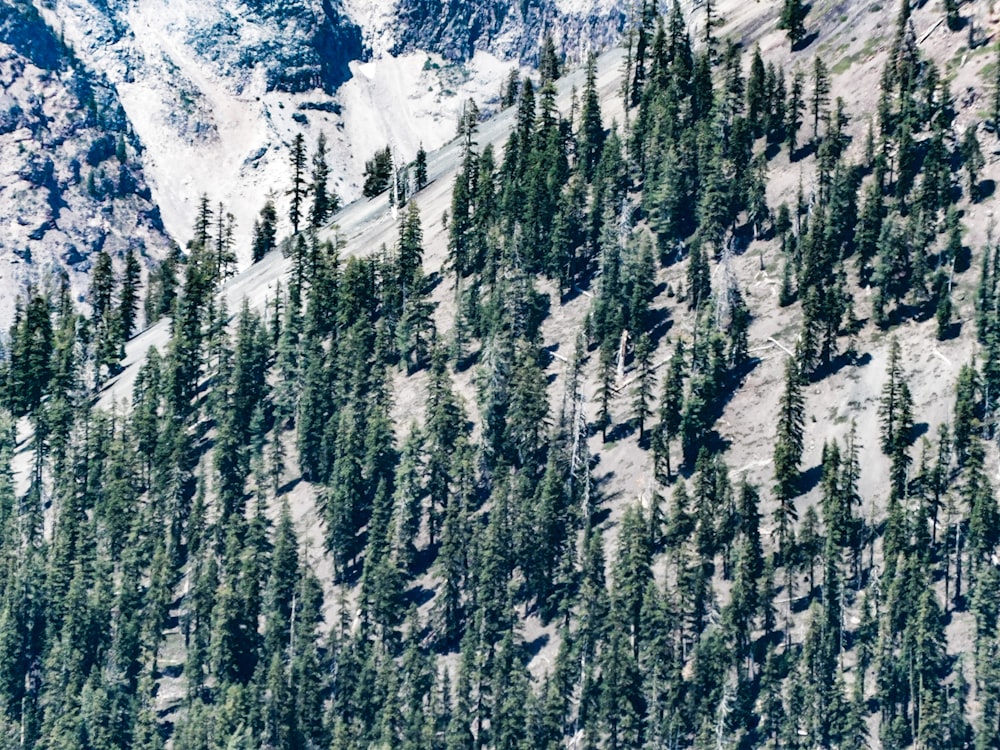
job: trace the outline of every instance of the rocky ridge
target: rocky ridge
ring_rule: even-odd
[[[102,77],[84,68],[29,3],[5,2],[0,5],[0,201],[4,231],[0,233],[0,323],[11,320],[18,291],[27,284],[47,281],[64,271],[77,299],[84,299],[93,252],[103,249],[118,258],[130,247],[142,257],[157,258],[163,254],[169,242],[142,167],[143,148],[111,87]]]

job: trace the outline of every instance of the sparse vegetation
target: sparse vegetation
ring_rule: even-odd
[[[336,205],[320,140],[308,176],[304,138],[293,143],[286,201],[266,200],[254,232],[254,260],[277,248],[280,211],[294,231],[283,245],[291,271],[260,309],[246,302],[231,316],[218,293],[235,263],[232,217],[202,196],[186,255],[171,255],[148,281],[146,319],[170,316],[170,341],[138,366],[129,406],[107,412],[95,403],[102,384],[119,369],[139,299],[135,260],[98,252],[84,311],[65,285],[33,288],[21,299],[0,366],[0,741],[25,748],[424,748],[687,747],[985,748],[997,745],[1000,515],[994,489],[1000,362],[1000,251],[971,226],[997,171],[984,160],[976,124],[961,120],[937,65],[918,48],[904,0],[873,112],[852,112],[821,56],[795,57],[787,70],[755,48],[745,68],[740,47],[721,36],[696,45],[677,1],[662,20],[646,2],[617,101],[601,100],[595,57],[588,60],[572,120],[555,83],[562,69],[548,43],[543,81],[507,81],[514,121],[502,150],[484,139],[474,105],[464,110],[449,194],[430,204],[426,152],[415,162],[416,198],[399,195],[398,226],[384,246],[353,254],[327,222]],[[366,196],[384,191],[394,177],[388,146],[366,164]]]

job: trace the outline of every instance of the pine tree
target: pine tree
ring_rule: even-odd
[[[753,52],[746,90],[747,112],[747,118],[753,128],[756,136],[764,135],[765,129],[765,117],[768,113],[767,73],[760,51],[759,45],[755,45]]]
[[[775,491],[779,505],[776,511],[782,554],[784,554],[784,541],[787,537],[791,523],[797,516],[792,500],[797,493],[799,469],[804,443],[804,400],[801,390],[801,377],[793,358],[786,360],[785,373],[785,389],[780,402],[774,452]]]
[[[700,243],[695,243],[692,248],[687,271],[687,283],[688,305],[690,309],[700,309],[709,302],[711,295],[711,273],[706,255]]]
[[[813,120],[813,141],[819,143],[819,125],[821,120],[827,121],[829,116],[828,110],[831,85],[828,70],[822,59],[817,54],[814,58],[813,73],[813,92],[811,102],[811,112]]]
[[[878,411],[882,426],[881,437],[881,446],[884,453],[891,454],[900,442],[909,445],[910,420],[905,413],[908,407],[906,403],[909,391],[903,375],[901,361],[901,349],[897,338],[893,337],[890,343],[889,360],[887,366],[887,381],[883,386]]]
[[[790,160],[794,160],[796,155],[799,131],[802,125],[802,115],[805,109],[803,75],[800,70],[794,70],[786,112],[785,131]],[[798,2],[798,0],[789,0],[789,2]]]
[[[310,227],[315,228],[322,226],[333,212],[339,208],[339,202],[336,196],[331,194],[328,187],[329,169],[327,158],[326,134],[321,133],[317,140],[316,150],[313,155],[311,181],[309,189],[313,197],[310,213]]]
[[[267,254],[275,249],[277,245],[277,214],[273,200],[268,199],[262,208],[259,217],[254,223],[252,233],[252,259],[254,263],[259,262]]]
[[[681,424],[682,408],[684,397],[685,354],[683,342],[679,339],[670,358],[667,374],[664,380],[659,406],[659,422],[655,444],[655,458],[664,462],[667,479],[671,476],[670,449],[672,441],[678,436]]]
[[[956,386],[956,395],[953,424],[953,434],[955,458],[959,468],[964,465],[968,455],[971,442],[975,433],[979,429],[981,415],[977,398],[980,387],[980,380],[979,375],[974,366],[967,364],[960,369]]]
[[[298,234],[301,222],[304,216],[304,202],[307,190],[305,170],[306,166],[306,150],[304,137],[301,132],[296,134],[291,147],[290,162],[292,173],[292,185],[287,194],[291,197],[289,217],[293,228],[293,234]]]
[[[585,83],[583,91],[577,139],[577,156],[581,171],[586,181],[592,180],[604,147],[605,131],[602,122],[600,104],[596,84],[596,58],[592,53],[587,59]]]
[[[154,323],[164,316],[172,312],[177,295],[178,277],[178,267],[183,259],[180,248],[172,242],[168,254],[158,266],[150,272],[147,285],[147,294],[144,304],[144,316],[148,325]]]
[[[970,125],[966,130],[962,139],[959,150],[961,155],[967,178],[969,198],[974,202],[978,202],[979,198],[978,179],[984,164],[984,160],[979,142],[976,133],[977,125]]]
[[[392,149],[388,146],[377,151],[372,158],[365,161],[364,184],[360,192],[367,198],[373,198],[387,189],[392,181]]]
[[[101,250],[97,255],[91,275],[90,293],[89,295],[94,321],[101,321],[104,317],[105,313],[110,309],[114,292],[115,281],[111,257],[106,251]]]
[[[540,55],[539,70],[543,82],[552,82],[556,80],[560,77],[560,70],[561,66],[558,54],[551,34],[546,34],[542,47]]]
[[[651,403],[654,376],[652,365],[653,345],[647,333],[642,333],[639,337],[635,347],[636,384],[633,394],[633,416],[639,428],[639,441],[641,445],[645,438],[645,429],[647,421],[652,415]]]
[[[778,27],[785,30],[790,44],[793,50],[805,36],[805,30],[804,21],[807,9],[802,0],[784,0]]]
[[[427,153],[421,143],[416,154],[415,160],[414,177],[414,185],[416,190],[420,191],[426,186],[428,181],[427,166]]]
[[[600,383],[598,391],[599,405],[598,418],[598,427],[601,431],[602,441],[606,441],[608,428],[612,425],[611,405],[615,392],[614,386],[615,380],[614,348],[609,339],[600,347]]]
[[[947,25],[950,30],[955,31],[959,30],[962,26],[962,20],[958,8],[959,4],[958,0],[944,0],[944,5]]]
[[[31,289],[26,306],[16,314],[11,331],[10,358],[7,374],[6,388],[9,407],[15,416],[35,413],[48,389],[53,373],[52,355],[54,334],[48,299]]]
[[[141,268],[134,252],[130,247],[125,256],[122,286],[119,304],[120,328],[123,339],[127,340],[131,338],[136,326],[136,318],[139,302],[139,286],[141,274]]]

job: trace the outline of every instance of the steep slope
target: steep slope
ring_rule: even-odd
[[[65,270],[76,297],[83,300],[93,254],[102,249],[119,258],[127,247],[137,251],[147,264],[164,256],[168,241],[142,166],[142,146],[133,131],[112,86],[77,62],[29,3],[5,2],[0,7],[0,87],[3,93],[0,105],[0,164],[4,225],[0,242],[0,325],[5,331],[13,314],[15,299],[27,283],[46,283]]]
[[[505,58],[513,58],[528,63],[537,63],[541,44],[546,34],[551,35],[558,48],[572,61],[582,63],[588,53],[614,45],[625,26],[627,14],[634,11],[621,3],[605,0],[589,3],[552,0],[538,3],[485,3],[468,0],[445,2],[438,0],[400,0],[396,13],[400,29],[396,36],[394,48],[397,52],[424,49],[439,53],[449,59],[467,59],[477,50],[486,50]]]
[[[397,239],[399,212],[390,206],[388,192],[375,198],[354,201],[337,213],[320,233],[322,240],[344,241],[344,256],[371,256],[382,246],[392,246]],[[450,206],[454,176],[462,161],[462,148],[459,140],[453,139],[446,145],[428,155],[428,185],[413,198],[426,218],[425,240],[426,264],[429,271],[440,270],[447,253],[447,232],[442,222],[434,220],[447,212]],[[222,302],[229,311],[237,310],[246,299],[256,311],[264,313],[273,300],[276,287],[287,282],[293,263],[286,246],[284,252],[274,252],[226,282],[220,296]],[[164,319],[139,334],[126,344],[122,372],[105,384],[98,405],[107,409],[130,396],[137,373],[152,347],[163,349],[169,341],[170,320]],[[621,81],[622,50],[615,49],[599,57],[598,78],[602,104],[610,116],[621,109],[617,100]],[[480,145],[500,148],[510,134],[516,112],[509,108],[482,122],[476,138]],[[580,88],[583,78],[582,70],[577,70],[560,81],[558,102],[562,111],[569,111],[573,88]]]
[[[194,253],[175,323],[163,320],[128,343],[123,371],[96,399],[113,424],[85,411],[74,437],[81,474],[110,480],[52,487],[46,534],[62,556],[85,547],[72,522],[94,537],[101,564],[50,573],[59,603],[111,620],[96,656],[76,655],[71,616],[45,664],[48,730],[59,730],[52,676],[75,658],[91,666],[78,722],[93,732],[116,695],[136,696],[136,725],[182,748],[229,744],[442,747],[962,747],[995,744],[999,516],[994,489],[999,288],[990,220],[999,170],[985,123],[995,72],[983,46],[966,51],[929,3],[897,21],[896,10],[848,2],[813,7],[804,46],[790,50],[774,4],[721,4],[713,57],[694,45],[706,97],[651,72],[633,107],[623,104],[624,52],[599,58],[594,89],[611,145],[586,176],[587,132],[581,121],[582,70],[560,81],[552,100],[525,85],[520,102],[428,157],[428,185],[400,212],[384,196],[346,206],[310,245],[293,239],[205,297]],[[749,49],[756,45],[792,86],[801,71],[798,120],[772,66],[767,104],[752,119]],[[138,597],[163,626],[129,652],[123,614]],[[19,495],[30,500],[36,459],[27,419],[13,464]],[[102,558],[122,510],[134,510],[135,557]],[[831,87],[809,110],[817,59],[827,59]],[[462,258],[462,220],[494,216]],[[797,419],[800,443],[789,476],[780,477],[782,452]],[[640,386],[662,394],[677,361],[680,391],[666,391],[654,416]],[[973,5],[964,20],[982,36],[997,20]],[[110,569],[134,587],[106,588],[86,586]],[[296,276],[307,278],[302,309],[296,308]],[[129,439],[144,441],[131,468]]]
[[[452,136],[462,107],[471,96],[485,111],[492,107],[510,66],[533,60],[542,29],[563,23],[555,5],[538,18],[513,16],[493,31],[504,38],[457,40],[437,34],[441,10],[367,2],[341,4],[308,0],[292,3],[222,1],[198,4],[144,0],[109,2],[78,0],[37,2],[46,20],[87,65],[105,75],[117,89],[127,116],[143,146],[152,188],[170,234],[180,241],[189,231],[201,193],[225,204],[235,217],[240,262],[248,259],[251,224],[269,189],[283,202],[288,160],[287,147],[296,133],[304,132],[311,148],[321,132],[329,139],[335,191],[347,202],[360,194],[364,161],[378,149],[390,144],[402,164],[413,159],[420,145],[436,149]],[[623,19],[613,8],[588,12],[578,9],[567,11],[565,47],[579,58],[581,50],[602,49],[615,41]],[[451,9],[464,15],[491,12],[482,8]],[[198,167],[207,161],[214,165],[210,174]]]

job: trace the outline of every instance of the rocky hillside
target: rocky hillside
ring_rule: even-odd
[[[28,747],[517,749],[524,748],[988,748],[1000,745],[1000,506],[997,501],[1000,358],[1000,256],[994,224],[1000,77],[994,9],[979,4],[733,3],[646,11],[626,45],[564,75],[550,66],[513,83],[482,121],[471,107],[403,190],[348,204],[328,221],[297,216],[301,232],[289,234],[291,196],[280,199],[280,242],[232,277],[206,201],[186,229],[191,251],[157,281],[163,319],[135,337],[102,378],[102,329],[55,295],[36,294],[14,333],[0,384],[0,638],[0,741]],[[360,74],[405,96],[459,70],[427,54],[367,61],[337,95],[365,101]],[[442,38],[496,40],[521,10],[489,11],[440,5]],[[237,110],[241,100],[174,46],[188,78]],[[408,104],[387,115],[411,139],[426,137]],[[292,182],[284,157],[252,199]],[[290,101],[260,81],[262,106]]]
[[[604,0],[596,2],[559,2],[555,0],[533,3],[485,3],[468,0],[445,2],[438,0],[400,0],[396,9],[398,29],[394,46],[395,51],[427,50],[436,52],[450,60],[470,59],[479,50],[489,51],[502,57],[537,64],[545,35],[550,35],[565,57],[580,65],[589,52],[608,48],[618,42],[631,10],[626,4]]]
[[[206,194],[234,214],[238,256],[247,262],[252,224],[269,190],[283,201],[289,145],[297,133],[305,133],[311,147],[322,132],[330,143],[334,190],[344,201],[359,197],[365,159],[389,143],[402,163],[413,159],[420,145],[435,149],[452,136],[460,111],[471,96],[488,112],[511,66],[535,60],[543,29],[554,29],[560,44],[580,50],[605,47],[615,41],[623,19],[612,11],[548,8],[541,12],[499,14],[484,31],[461,38],[438,31],[439,9],[370,2],[190,2],[53,0],[3,3],[4,115],[0,140],[8,168],[5,226],[0,324],[7,327],[19,289],[61,267],[69,272],[77,297],[84,295],[90,255],[103,244],[119,258],[127,237],[150,261],[162,258],[170,238],[184,248],[200,196]],[[458,14],[452,27],[488,12],[452,4],[449,12]]]
[[[143,149],[111,84],[82,65],[29,2],[0,3],[0,165],[4,231],[0,235],[0,320],[9,325],[18,291],[28,283],[47,284],[64,271],[78,299],[83,299],[94,254],[102,249],[119,258],[128,247],[149,260],[162,258],[168,243],[157,205],[142,169]]]

